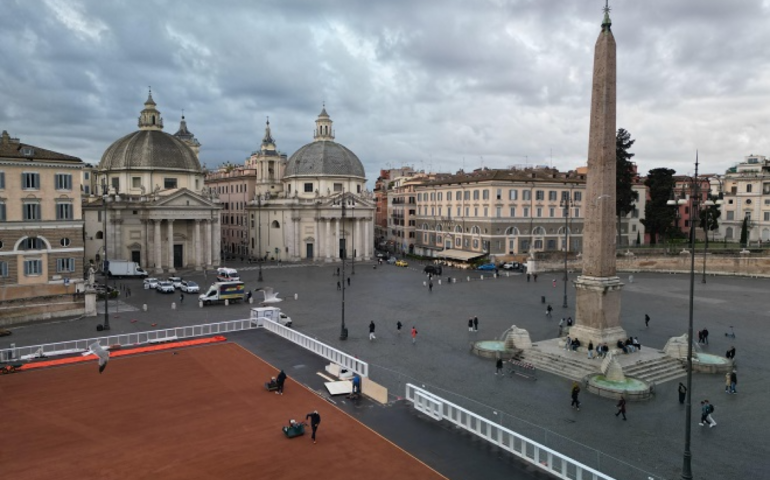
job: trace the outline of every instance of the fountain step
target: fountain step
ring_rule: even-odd
[[[547,352],[533,348],[525,350],[520,358],[525,361],[534,365],[539,369],[556,375],[578,381],[582,380],[586,375],[599,372],[601,363],[597,360],[590,360],[586,358],[580,352],[570,352],[564,351],[563,354]]]
[[[680,361],[669,357],[662,357],[652,360],[644,361],[624,368],[624,374],[630,376],[658,384],[679,378],[686,375],[686,369]]]

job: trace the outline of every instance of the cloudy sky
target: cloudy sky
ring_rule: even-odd
[[[600,30],[604,0],[389,0],[385,2],[288,0],[3,0],[0,7],[0,128],[27,143],[73,155],[95,164],[113,141],[137,129],[137,120],[150,85],[169,134],[176,132],[183,109],[190,129],[202,144],[201,161],[211,168],[225,162],[242,163],[260,144],[267,115],[280,151],[290,155],[311,139],[315,121],[324,101],[335,126],[336,140],[354,151],[364,163],[370,183],[382,168],[408,166],[433,171],[551,164],[562,170],[586,164],[593,48]],[[770,82],[769,78],[770,0],[611,0],[613,28],[618,47],[617,126],[631,132],[640,172],[667,165],[681,173],[692,172],[696,148],[700,151],[701,171],[720,173],[749,154],[770,154]]]

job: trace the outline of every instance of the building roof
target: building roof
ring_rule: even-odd
[[[115,142],[107,148],[99,164],[99,170],[144,170],[148,169],[171,170],[180,170],[194,172],[202,172],[201,166],[195,153],[183,140],[159,130],[139,130],[123,137]]]
[[[0,158],[7,159],[18,159],[28,161],[53,161],[62,162],[83,163],[80,158],[60,153],[20,142],[18,138],[12,138],[5,129],[0,137]]]
[[[339,176],[350,176],[364,178],[365,174],[362,163],[352,151],[342,145],[332,141],[316,141],[302,147],[289,158],[284,177],[301,176],[316,176],[320,175]]]
[[[457,184],[466,184],[490,181],[527,182],[544,183],[585,183],[586,179],[584,175],[573,172],[559,172],[558,170],[549,168],[541,169],[509,169],[505,170],[493,169],[482,169],[467,173],[463,172],[453,175],[446,175],[438,176],[432,180],[425,180],[421,185],[428,186],[433,186]]]

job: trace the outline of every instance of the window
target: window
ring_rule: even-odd
[[[0,261],[0,277],[7,277],[9,276],[8,271],[8,263],[4,261]]]
[[[38,173],[30,173],[24,172],[26,173],[22,173],[22,190],[36,190],[40,188],[40,179]]]
[[[5,173],[2,171],[0,171],[0,190],[5,189]]]
[[[0,222],[4,222],[7,221],[6,208],[6,207],[5,203],[1,202],[0,203]]]
[[[22,219],[25,221],[37,221],[41,220],[41,211],[39,202],[28,201],[24,201],[23,204],[23,208]]]
[[[530,201],[531,199],[531,190],[524,190],[522,194],[522,199],[525,201]]]
[[[463,199],[467,201],[468,200],[470,200],[470,191],[464,191]]]
[[[118,177],[115,177],[111,178],[111,185],[113,189],[115,189],[116,192],[119,191],[120,187],[120,180]]]
[[[90,186],[88,185],[84,185],[83,188],[84,188],[84,192],[86,195],[90,195]]]
[[[556,201],[557,199],[557,191],[549,191],[549,201]]]
[[[502,211],[502,207],[498,207],[500,206],[496,207],[496,217],[499,218],[501,217]]]
[[[573,200],[576,202],[578,202],[582,200],[582,192],[576,191],[573,194]]]
[[[313,191],[313,183],[304,183],[304,192],[307,193],[312,193]]]
[[[473,199],[475,200],[479,200],[479,190],[474,190],[473,193]]]
[[[488,207],[484,207],[484,217],[488,217],[489,216],[488,213]]]
[[[473,242],[473,249],[478,249],[479,247],[479,241],[478,239],[474,239]]]
[[[489,190],[483,190],[482,195],[482,199],[485,200],[489,200]]]
[[[437,199],[438,201],[442,201],[443,199],[443,192],[438,192],[437,195]]]
[[[751,193],[752,191],[752,186],[753,188],[752,184],[747,184],[746,187],[746,193]]]
[[[141,187],[141,177],[132,177],[132,188],[136,189],[140,189]]]
[[[70,272],[75,272],[75,262],[74,258],[65,258],[63,259],[57,259],[57,273]]]
[[[545,192],[542,190],[537,190],[535,193],[535,200],[537,201],[541,201],[545,199]]]
[[[71,203],[67,202],[57,202],[56,207],[56,220],[73,220],[73,208]]]
[[[457,209],[456,216],[461,216],[461,207],[458,206]]]
[[[555,215],[555,210],[552,206],[550,209],[549,207],[549,215],[550,217],[554,217]],[[557,192],[552,192],[555,193]]]
[[[72,174],[55,174],[55,186],[56,190],[72,190]]]
[[[164,189],[176,189],[177,187],[177,179],[175,178],[164,178]]]
[[[770,212],[764,212],[764,221],[770,221]]]
[[[455,246],[458,248],[462,246],[462,242],[460,237],[457,237],[455,240]]]
[[[727,215],[726,219],[729,220],[734,220],[734,211],[726,211]]]
[[[38,259],[34,259],[30,260],[24,260],[24,274],[27,276],[37,276],[42,275],[42,260]]]
[[[469,217],[469,207],[466,207],[465,210],[465,217]]]
[[[510,190],[509,193],[509,200],[513,200],[514,201],[518,199],[518,191],[516,190]]]
[[[542,207],[537,207],[536,210],[536,215],[538,218],[542,217]]]
[[[447,193],[447,201],[452,201],[452,193],[453,192],[449,191]]]
[[[70,239],[68,238],[62,238],[60,241],[60,245],[63,247],[69,247],[71,243]]]
[[[478,217],[478,207],[474,207],[474,217]]]
[[[579,208],[575,208],[574,213],[575,211],[574,216],[575,218],[579,218],[580,216],[580,210]]]
[[[333,191],[336,192],[341,192],[343,191],[343,187],[342,183],[334,183],[333,186]]]
[[[524,207],[523,210],[523,217],[529,217],[529,207]]]
[[[516,217],[516,209],[515,207],[511,207],[510,210],[510,217]]]
[[[502,189],[497,189],[496,195],[496,199],[499,200],[503,199],[502,198]]]

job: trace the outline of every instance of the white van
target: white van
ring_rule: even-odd
[[[236,269],[221,267],[217,269],[217,281],[222,282],[240,281],[239,275]]]

